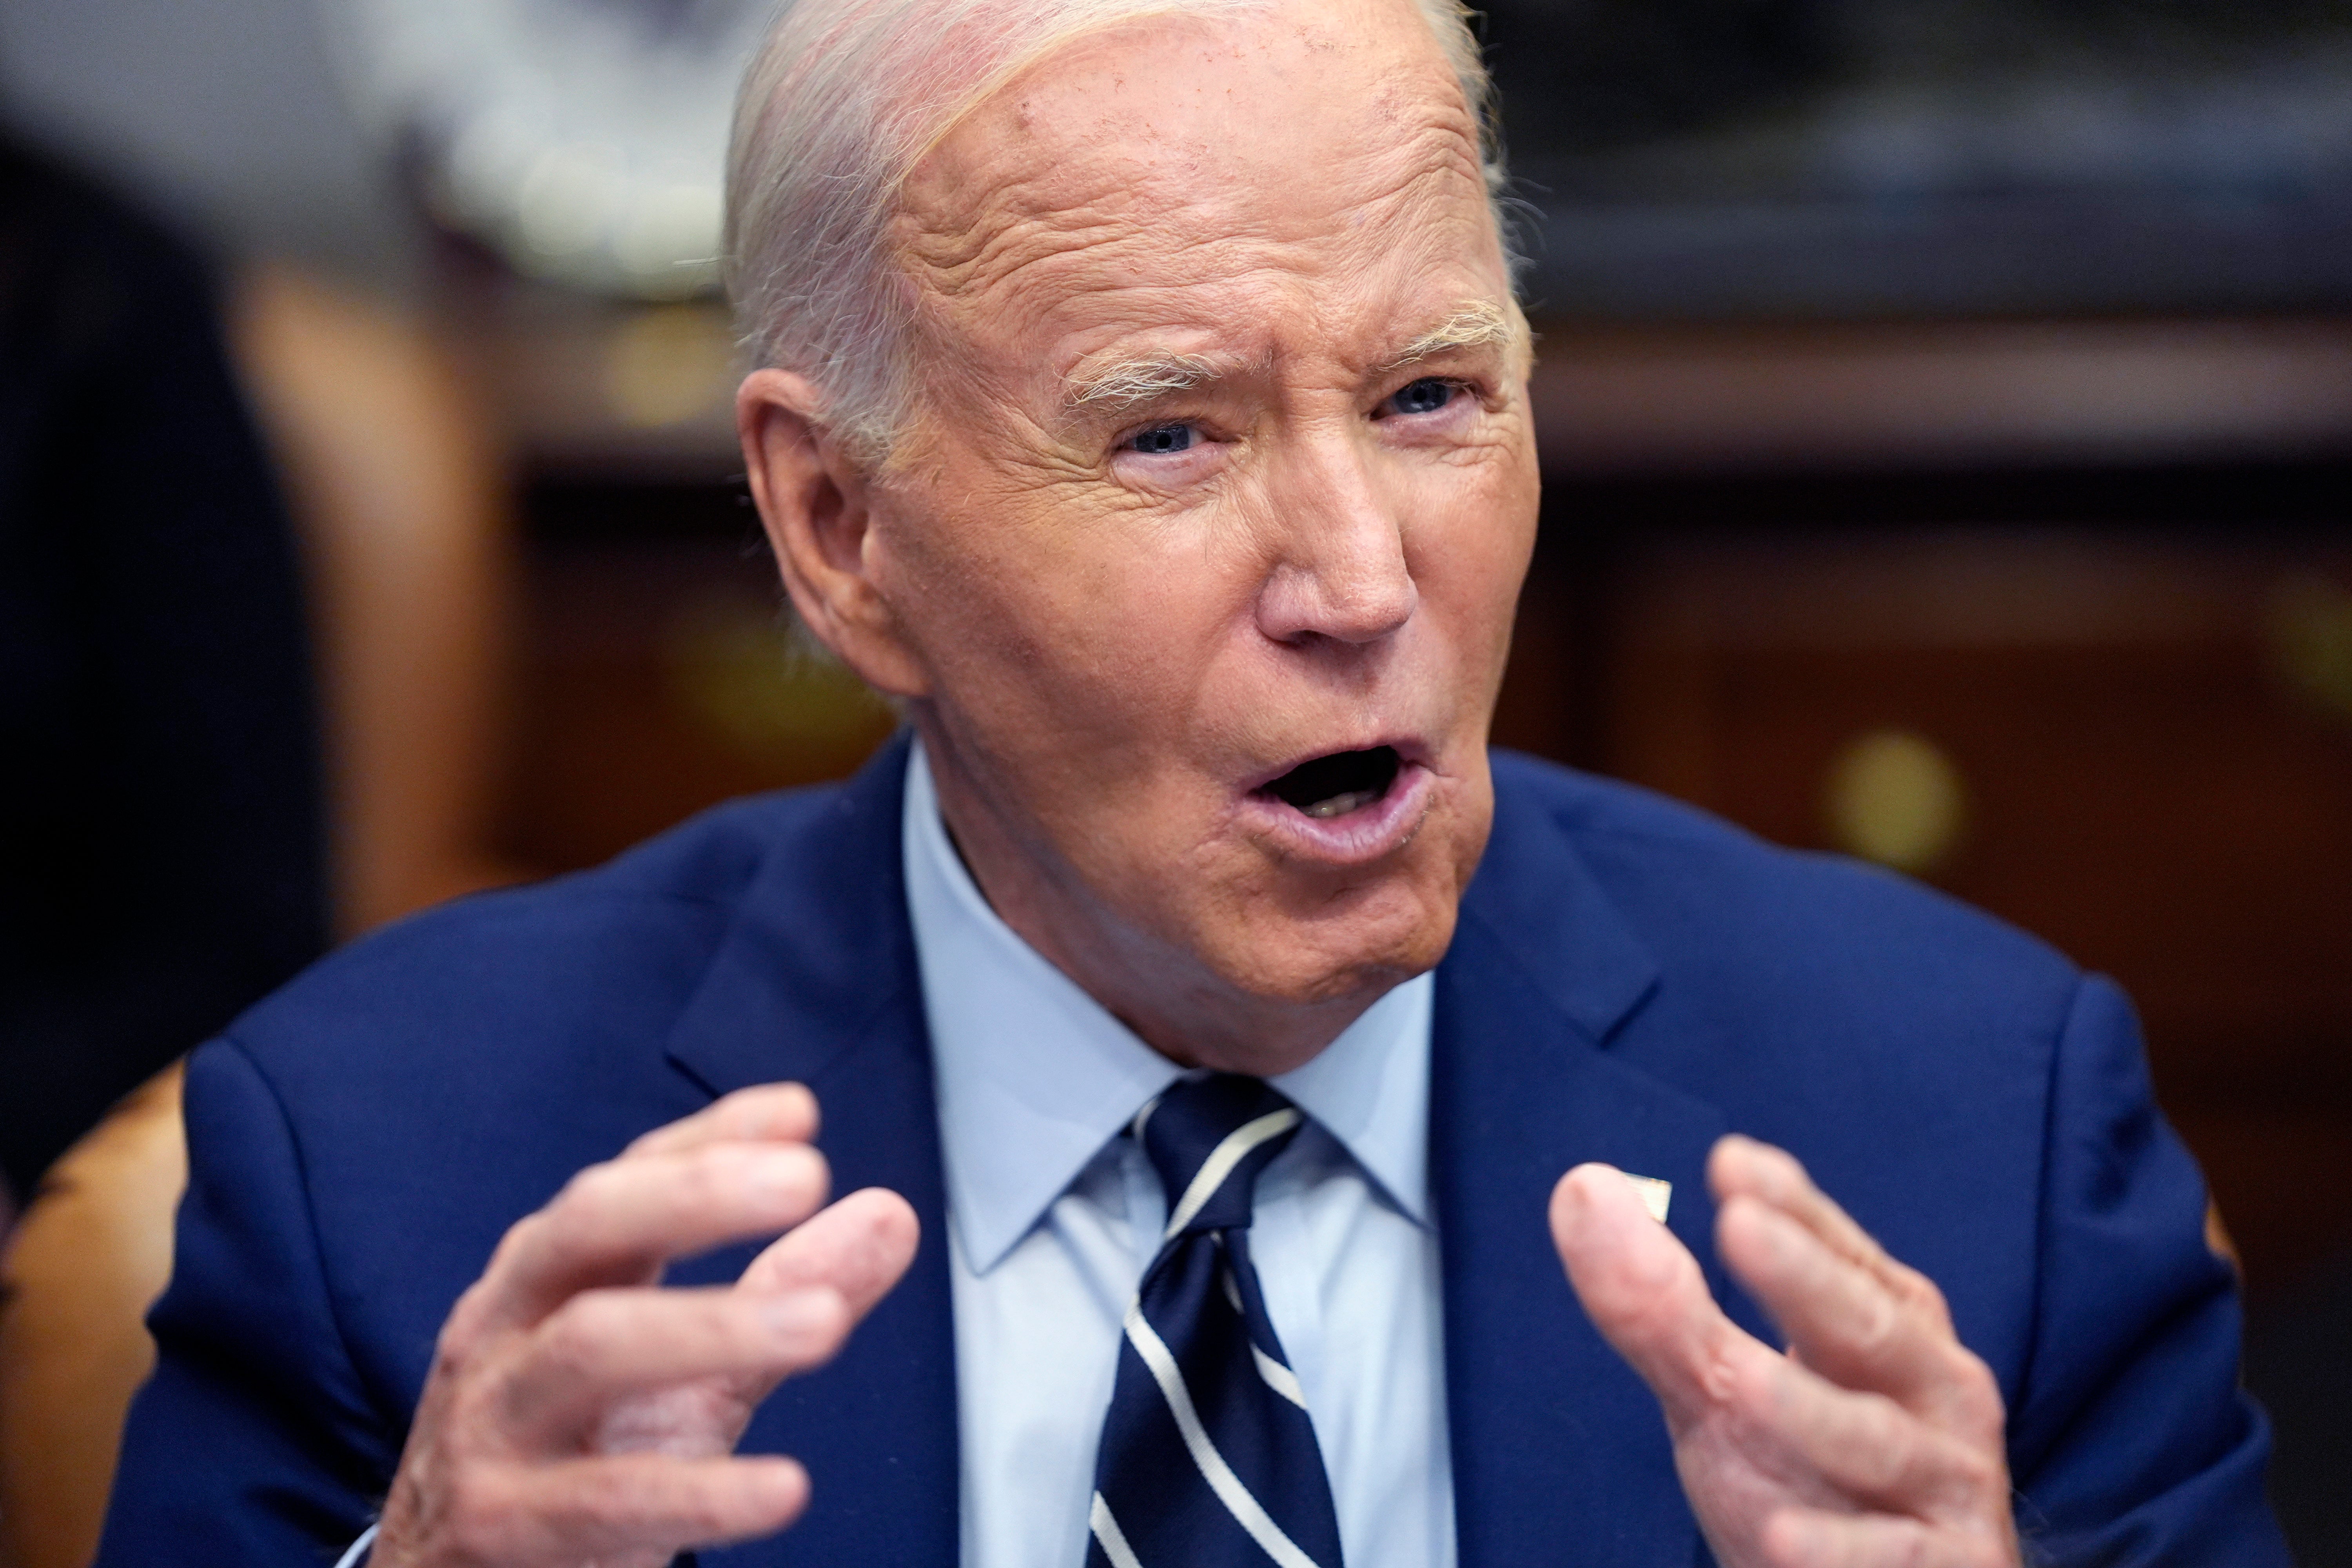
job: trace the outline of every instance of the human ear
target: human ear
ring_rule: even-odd
[[[816,416],[822,400],[805,377],[768,367],[751,374],[738,389],[737,425],[751,493],[794,608],[811,633],[869,684],[890,695],[914,699],[926,695],[929,684],[876,574],[884,558],[873,528],[872,492],[866,478]]]

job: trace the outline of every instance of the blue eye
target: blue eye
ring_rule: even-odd
[[[1425,377],[1411,383],[1391,396],[1389,403],[1394,412],[1404,415],[1417,415],[1433,413],[1446,406],[1460,389],[1454,383],[1437,377]]]
[[[1127,442],[1128,449],[1146,455],[1167,455],[1186,451],[1193,443],[1194,432],[1191,425],[1171,424],[1153,427],[1139,433]]]

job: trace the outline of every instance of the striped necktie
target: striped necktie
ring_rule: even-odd
[[[1223,1074],[1179,1083],[1139,1115],[1134,1129],[1170,1195],[1170,1215],[1160,1250],[1128,1311],[1114,1392],[1098,1453],[1087,1568],[1342,1568],[1330,1488],[1303,1396],[1269,1320],[1248,1250],[1255,1181],[1300,1126],[1300,1112],[1257,1078]]]

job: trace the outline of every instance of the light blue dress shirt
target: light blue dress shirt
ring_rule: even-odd
[[[1122,1316],[1160,1243],[1167,1200],[1125,1125],[1180,1073],[1003,924],[982,899],[944,830],[926,759],[918,745],[908,765],[901,842],[938,1081],[948,1204],[961,1447],[961,1568],[1081,1568],[1097,1443],[1114,1384]],[[1306,1067],[1272,1080],[1309,1120],[1259,1181],[1251,1248],[1272,1321],[1302,1386],[1330,1479],[1347,1568],[1451,1568],[1455,1561],[1437,1241],[1430,1224],[1426,1171],[1432,980],[1425,975],[1390,993]]]

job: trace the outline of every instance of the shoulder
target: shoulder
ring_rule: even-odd
[[[705,954],[784,826],[814,802],[782,795],[731,803],[691,819],[600,868],[517,889],[470,896],[403,920],[341,948],[246,1014],[231,1030],[250,1047],[264,1046],[321,1013],[378,1015],[388,1005],[448,1017],[520,992],[544,1003],[548,979],[573,977],[587,989],[551,994],[568,1007],[646,989]]]
[[[662,1044],[751,904],[800,873],[851,787],[832,786],[738,800],[698,816],[597,868],[527,888],[473,896],[405,920],[336,952],[247,1013],[226,1031],[299,1121],[382,1118],[499,1116],[528,1099],[545,1106],[626,1101],[663,1079]]]
[[[323,1290],[361,1376],[395,1408],[416,1395],[441,1318],[512,1222],[543,1204],[580,1168],[612,1157],[637,1135],[707,1105],[710,1092],[670,1057],[679,1023],[752,929],[782,944],[838,946],[835,933],[803,931],[839,908],[809,890],[859,882],[849,871],[896,838],[877,830],[842,832],[845,811],[881,816],[893,778],[744,800],[700,816],[597,869],[526,889],[470,898],[401,922],[330,956],[245,1015],[190,1061],[187,1094],[191,1167],[199,1189],[220,1196],[183,1215],[184,1243],[233,1234],[246,1250],[307,1258],[299,1270]],[[868,875],[866,908],[887,895],[888,878]]]
[[[1603,1041],[1613,1057],[1718,1109],[1729,1126],[1790,1148],[1861,1217],[1917,1258],[1941,1258],[1931,1233],[1969,1234],[1993,1212],[2029,1224],[2055,1078],[2085,981],[2077,967],[2042,942],[1938,891],[1855,860],[1778,847],[1705,814],[1645,791],[1517,758],[1498,759],[1495,843],[1473,900],[1478,917],[1525,969],[1574,975],[1596,948],[1618,952],[1631,996]],[[2009,1238],[2024,1250],[2028,1230]]]
[[[2086,993],[2083,973],[2044,942],[1937,891],[1857,861],[1778,847],[1706,814],[1639,789],[1516,758],[1497,759],[1497,821],[1480,918],[1526,969],[1572,973],[1592,947],[1613,945],[1640,980],[1601,1043],[1613,1059],[1711,1107],[1726,1127],[1784,1146],[1888,1248],[1943,1285],[1969,1344],[1989,1358],[2014,1396],[2032,1342],[2050,1141],[2067,1060],[2116,1048],[2137,1064],[2135,1036],[2075,1027]]]
[[[1593,881],[1666,972],[1691,983],[1710,973],[1767,984],[1775,991],[1811,989],[1816,1000],[1899,994],[1915,1005],[1956,985],[1980,1003],[1998,994],[2030,993],[2039,1009],[2063,1009],[2082,978],[2072,963],[2039,939],[1916,880],[1843,857],[1778,847],[1706,812],[1648,790],[1507,752],[1496,755],[1496,830],[1490,855],[1535,862],[1559,856]]]

